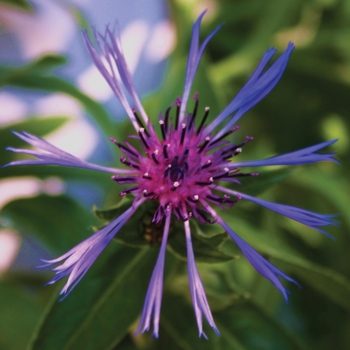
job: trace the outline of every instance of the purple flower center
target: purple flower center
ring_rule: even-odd
[[[140,127],[139,132],[139,137],[143,150],[143,155],[126,141],[124,145],[111,138],[125,155],[120,158],[122,162],[136,172],[126,177],[116,176],[111,177],[119,184],[135,184],[135,186],[123,190],[119,195],[124,196],[130,192],[139,197],[143,196],[158,201],[160,205],[152,221],[157,222],[163,219],[170,204],[174,210],[178,219],[186,221],[189,217],[194,216],[202,222],[215,222],[208,217],[209,213],[201,204],[202,200],[213,202],[220,205],[224,204],[230,207],[235,203],[228,195],[220,196],[213,193],[215,182],[222,180],[238,182],[237,177],[256,175],[258,173],[244,174],[240,173],[238,168],[230,169],[226,167],[230,163],[229,159],[241,153],[242,147],[253,138],[248,136],[244,142],[239,144],[233,144],[228,141],[221,141],[227,136],[238,129],[237,125],[219,139],[212,141],[210,135],[206,130],[205,123],[210,109],[207,107],[201,121],[197,127],[195,122],[198,108],[198,94],[194,94],[195,104],[193,113],[189,113],[179,126],[178,119],[181,102],[179,98],[166,110],[164,119],[160,113],[159,124],[162,137],[158,137],[153,126],[149,124],[146,130],[134,108],[133,112]],[[170,110],[176,105],[176,114],[174,124],[170,116]]]

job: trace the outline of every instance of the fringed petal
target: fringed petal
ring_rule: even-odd
[[[146,199],[142,198],[120,216],[103,228],[82,242],[60,257],[50,260],[42,260],[45,264],[39,267],[45,267],[55,265],[60,262],[61,264],[52,269],[56,275],[46,284],[52,284],[65,277],[68,276],[68,280],[59,294],[63,296],[61,300],[68,295],[84,276],[91,266],[117,233],[129,219],[133,215],[136,210]]]
[[[300,150],[276,156],[262,160],[258,160],[232,163],[227,166],[230,169],[242,167],[268,166],[293,165],[309,164],[324,161],[329,161],[339,163],[339,161],[334,158],[335,153],[320,154],[316,152],[337,142],[337,139],[317,144]]]
[[[281,277],[290,282],[294,283],[299,286],[299,284],[293,279],[280,270],[268,261],[263,257],[251,246],[235,233],[229,226],[208,204],[203,201],[203,204],[210,214],[214,217],[217,223],[225,230],[238,246],[244,255],[250,263],[258,272],[272,283],[281,293],[284,297],[287,302],[288,300],[288,295],[289,291],[284,287],[280,280],[280,276]]]
[[[7,150],[15,153],[26,154],[36,157],[38,159],[28,159],[13,161],[2,167],[24,165],[54,165],[78,168],[82,168],[116,174],[130,174],[134,171],[96,165],[79,159],[68,153],[63,151],[41,138],[23,131],[22,134],[14,131],[12,131],[18,138],[39,149],[36,150],[24,149],[19,149],[10,147],[6,148]]]
[[[218,139],[230,129],[240,118],[244,114],[263,98],[273,89],[280,79],[286,67],[291,54],[294,49],[294,45],[290,42],[286,49],[276,61],[263,73],[262,72],[265,67],[276,51],[274,48],[267,50],[258,66],[253,74],[245,85],[236,96],[222,112],[216,117],[212,123],[207,126],[206,131],[210,133],[235,112],[237,112],[222,129],[215,136],[212,141]]]
[[[116,96],[122,105],[126,112],[136,131],[140,129],[131,107],[125,95],[120,82],[118,76],[122,78],[126,88],[134,92],[133,97],[137,96],[136,91],[133,86],[131,79],[131,76],[128,70],[125,59],[121,50],[120,45],[112,35],[107,27],[105,35],[103,36],[96,33],[95,36],[98,43],[100,38],[103,42],[103,45],[99,45],[102,52],[106,60],[105,64],[90,41],[86,31],[83,32],[83,38],[89,53],[96,67],[109,85]],[[140,104],[138,99],[137,97],[138,104]]]
[[[333,219],[339,215],[335,214],[320,214],[296,207],[283,204],[276,203],[258,198],[219,186],[215,189],[255,203],[275,212],[307,226],[324,234],[333,240],[335,238],[319,227],[328,226],[338,226],[339,222]]]
[[[170,225],[171,217],[171,211],[167,213],[163,234],[162,242],[159,254],[149,285],[142,312],[141,318],[136,334],[145,332],[149,330],[152,316],[153,316],[153,336],[158,339],[159,333],[159,324],[161,304],[163,288],[163,283],[164,267],[166,251],[167,242]]]
[[[203,330],[202,319],[203,314],[207,320],[209,324],[214,330],[217,335],[220,335],[219,331],[215,324],[206,296],[204,288],[199,274],[196,266],[195,259],[193,251],[189,221],[188,220],[184,222],[187,250],[187,254],[188,276],[191,296],[194,309],[199,332],[199,337],[204,336],[207,340],[207,337]]]
[[[192,30],[192,37],[190,47],[190,51],[188,56],[185,81],[183,94],[181,102],[181,105],[179,117],[179,123],[181,123],[185,116],[187,103],[191,89],[193,81],[199,65],[202,56],[205,48],[211,39],[221,27],[221,25],[216,28],[204,41],[199,48],[200,31],[200,27],[202,19],[206,12],[204,10],[193,25]]]

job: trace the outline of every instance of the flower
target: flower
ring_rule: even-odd
[[[14,135],[36,148],[34,150],[7,148],[11,151],[31,155],[36,158],[11,162],[6,166],[43,164],[83,168],[111,173],[114,181],[119,184],[131,184],[119,195],[133,194],[133,204],[122,215],[57,259],[45,261],[45,266],[54,266],[53,271],[57,274],[47,283],[52,283],[69,276],[61,292],[65,297],[75,287],[99,255],[138,208],[146,201],[158,202],[158,207],[153,217],[153,223],[165,222],[159,255],[149,285],[137,333],[147,331],[153,322],[153,335],[158,338],[166,247],[172,216],[183,222],[186,242],[189,287],[200,336],[206,337],[202,325],[203,315],[215,332],[219,334],[210,310],[201,279],[197,269],[192,245],[189,221],[195,219],[202,223],[217,223],[228,233],[254,268],[277,288],[287,301],[287,291],[280,278],[297,283],[263,257],[233,231],[212,206],[231,208],[240,199],[248,200],[328,235],[321,227],[329,225],[337,225],[333,215],[325,215],[286,205],[267,201],[221,186],[224,181],[238,184],[241,176],[257,176],[257,173],[243,173],[239,169],[247,167],[308,164],[323,161],[337,162],[333,153],[321,154],[317,152],[337,141],[335,140],[324,142],[304,149],[266,159],[243,162],[233,161],[252,138],[248,136],[241,144],[234,144],[224,139],[239,128],[235,125],[242,115],[255,105],[272,90],[282,76],[294,47],[291,43],[269,68],[265,68],[277,50],[273,48],[268,49],[250,78],[237,95],[212,122],[206,123],[210,109],[206,106],[203,117],[199,120],[198,93],[194,95],[195,104],[192,113],[187,113],[187,105],[193,81],[205,47],[217,31],[219,27],[199,45],[200,27],[204,11],[194,23],[182,98],[178,98],[164,113],[159,115],[159,136],[142,106],[135,89],[120,44],[108,27],[103,35],[96,35],[97,43],[104,56],[104,61],[89,40],[86,31],[83,39],[96,66],[115,94],[124,108],[137,133],[136,137],[142,146],[142,153],[126,141],[122,143],[111,138],[124,155],[119,159],[125,168],[112,168],[95,165],[77,158],[57,148],[40,138],[25,132]],[[123,89],[129,93],[135,107],[129,104]],[[170,110],[175,108],[175,119],[170,118]]]

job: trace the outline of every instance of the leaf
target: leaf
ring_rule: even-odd
[[[60,127],[70,119],[67,117],[52,117],[48,118],[36,117],[32,117],[0,128],[0,149],[2,150],[9,146],[17,148],[20,148],[27,144],[11,133],[12,130],[19,132],[24,130],[37,136],[42,136],[54,131]],[[14,153],[10,152],[3,152],[1,159],[1,166],[13,160]]]
[[[214,263],[224,262],[232,260],[237,256],[227,253],[221,248],[228,239],[228,235],[225,233],[219,233],[216,231],[209,234],[210,226],[208,225],[200,225],[194,220],[190,220],[192,241],[195,257],[197,262]],[[176,222],[170,231],[170,235],[168,243],[168,249],[177,257],[182,260],[187,260],[187,256],[185,236],[182,225],[181,225]],[[206,232],[202,230],[206,228]]]
[[[278,254],[274,252],[270,255],[283,266],[282,267],[289,271],[299,278],[303,280],[304,282],[329,298],[339,305],[349,310],[350,310],[350,280],[334,270],[316,264],[304,259],[284,254]]]
[[[302,257],[290,247],[276,240],[273,241],[263,237],[258,230],[239,219],[235,218],[235,226],[238,230],[237,231],[241,236],[244,239],[260,252],[277,261],[276,267],[280,268],[280,264],[286,267],[287,272],[289,271],[295,274],[296,279],[301,278],[306,283],[346,309],[350,309],[350,280],[334,270],[320,266]]]
[[[121,243],[134,247],[142,247],[149,246],[150,243],[157,243],[159,242],[163,232],[163,224],[152,224],[152,220],[155,209],[155,204],[149,201],[145,203],[133,214],[132,219],[125,224],[115,237],[115,240]],[[108,223],[118,217],[132,205],[132,201],[130,197],[124,197],[116,206],[103,210],[94,209],[94,213],[98,218],[106,223]]]
[[[12,350],[25,349],[31,336],[31,335],[43,312],[43,306],[38,303],[32,295],[28,295],[26,291],[11,283],[4,283],[1,280],[0,287],[0,307],[1,311],[0,324],[0,349]]]
[[[24,0],[0,0],[0,4],[3,3],[1,4],[12,6],[19,9],[28,11],[32,10],[32,6],[31,5],[28,1]]]
[[[249,301],[236,303],[222,311],[214,312],[214,318],[222,335],[217,341],[218,345],[214,349],[242,349],[235,344],[243,345],[243,349],[254,349],[278,350],[282,349],[287,350],[306,349],[303,343],[299,340],[297,336],[293,334],[283,326],[281,322],[272,315],[267,314],[258,306]]]
[[[126,335],[130,327],[136,320],[142,309],[142,303],[155,261],[156,249],[147,249],[139,250],[120,245],[112,242],[83,279],[67,298],[61,302],[54,300],[40,326],[33,338],[30,349],[57,349],[61,350],[76,349],[94,350],[98,348],[105,349],[114,348]]]
[[[164,305],[162,311],[160,336],[159,340],[160,348],[169,348],[164,344],[173,344],[172,349],[194,350],[199,349],[213,349],[222,350],[231,349],[235,350],[256,349],[276,350],[283,349],[290,350],[305,349],[302,343],[272,316],[267,314],[259,307],[250,301],[242,302],[238,302],[227,308],[221,311],[213,313],[214,320],[219,329],[221,336],[217,337],[210,327],[204,325],[205,331],[209,339],[207,340],[197,338],[198,331],[193,310],[184,298],[173,294],[168,291],[164,293],[163,301]],[[162,338],[165,331],[165,339]]]
[[[255,177],[251,177],[245,178],[243,177],[238,179],[242,184],[238,189],[236,184],[224,184],[228,187],[231,187],[236,190],[249,193],[251,195],[257,195],[261,193],[267,189],[271,186],[279,182],[284,180],[292,174],[292,170],[289,168],[282,168],[284,169],[265,171],[260,171],[259,176]]]
[[[29,232],[43,242],[56,253],[64,253],[82,240],[88,236],[93,234],[93,230],[89,229],[93,220],[93,216],[75,201],[67,196],[54,196],[40,195],[34,198],[12,201],[3,208],[2,213],[10,223],[22,232]]]

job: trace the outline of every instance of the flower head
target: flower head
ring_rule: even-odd
[[[323,215],[287,205],[262,200],[223,186],[225,182],[239,183],[240,176],[258,176],[256,172],[244,173],[240,169],[246,167],[306,164],[323,161],[337,162],[331,154],[316,153],[337,140],[321,143],[304,149],[262,160],[243,162],[236,161],[244,146],[254,138],[247,136],[242,143],[234,144],[224,139],[238,129],[236,123],[242,115],[255,105],[273,89],[283,74],[294,46],[291,42],[282,54],[267,68],[268,64],[276,52],[272,47],[266,51],[253,74],[237,95],[219,115],[211,121],[207,122],[211,108],[207,107],[201,112],[198,107],[198,93],[194,93],[194,108],[188,113],[188,101],[193,81],[205,47],[219,28],[209,35],[200,46],[199,33],[203,13],[194,24],[182,98],[177,98],[164,114],[160,113],[157,125],[152,125],[136,93],[119,41],[107,27],[104,35],[96,34],[98,45],[104,56],[104,61],[89,40],[85,31],[84,38],[88,50],[95,64],[123,106],[137,134],[135,138],[141,143],[141,152],[130,143],[109,139],[124,153],[120,158],[123,168],[111,168],[95,165],[78,159],[58,149],[42,139],[25,132],[14,134],[36,148],[35,150],[9,148],[10,151],[32,155],[37,159],[15,161],[7,165],[47,164],[74,167],[78,167],[112,173],[112,179],[118,184],[130,186],[120,192],[121,197],[130,193],[135,197],[132,206],[119,217],[59,258],[45,262],[46,266],[60,264],[52,269],[56,274],[49,284],[69,276],[61,294],[67,295],[81,279],[102,251],[137,209],[147,200],[157,203],[158,207],[153,216],[153,223],[165,222],[159,256],[151,278],[137,332],[147,331],[153,322],[153,335],[158,338],[166,247],[172,216],[183,223],[186,242],[189,286],[200,337],[205,336],[202,325],[203,315],[215,332],[219,333],[214,321],[196,265],[192,244],[189,220],[197,220],[202,223],[217,223],[228,233],[254,268],[267,279],[287,298],[287,291],[280,278],[297,283],[264,258],[234,232],[220,216],[214,206],[230,208],[240,199],[246,199],[326,234],[320,227],[336,224],[332,215]],[[124,89],[128,92],[133,102],[133,107],[127,100]]]

